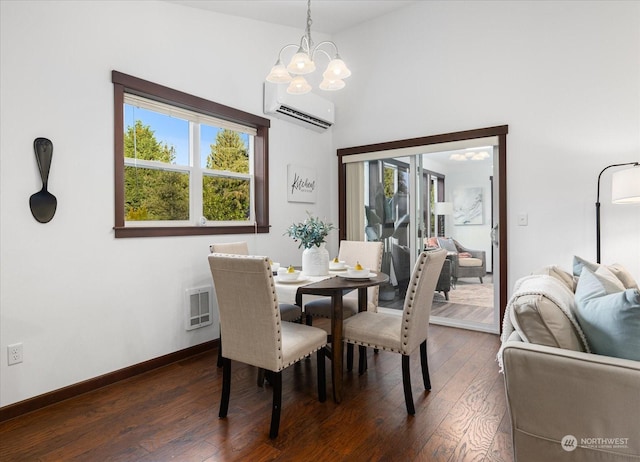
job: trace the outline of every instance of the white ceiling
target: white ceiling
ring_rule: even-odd
[[[307,4],[306,0],[164,0],[169,2],[190,7],[282,25],[300,28],[302,32],[306,26]],[[312,0],[311,5],[312,31],[329,34],[334,34],[352,27],[356,25],[387,14],[392,11],[402,8],[417,1],[385,0]]]

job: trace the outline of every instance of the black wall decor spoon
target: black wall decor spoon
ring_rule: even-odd
[[[35,155],[43,184],[42,189],[31,196],[29,202],[32,214],[37,221],[41,223],[47,223],[52,219],[56,211],[57,205],[57,200],[55,196],[47,191],[48,180],[52,159],[53,146],[51,140],[44,138],[36,138],[34,141],[34,147]]]

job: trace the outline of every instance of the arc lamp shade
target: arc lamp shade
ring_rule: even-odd
[[[619,204],[627,204],[640,203],[640,166],[636,166],[631,168],[623,170],[613,173],[612,178],[612,203]]]

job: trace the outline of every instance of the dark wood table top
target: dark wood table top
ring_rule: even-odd
[[[383,284],[389,280],[389,276],[379,272],[373,277],[365,279],[355,279],[338,276],[331,277],[323,280],[299,286],[298,289],[298,293],[306,294],[325,295],[330,295],[337,290],[351,290]]]

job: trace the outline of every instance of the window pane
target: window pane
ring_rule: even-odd
[[[113,70],[115,109],[114,114],[115,142],[115,237],[174,236],[212,234],[269,233],[267,198],[268,194],[268,138],[269,120],[128,75]],[[200,226],[202,217],[209,218],[209,226]]]
[[[203,176],[203,212],[205,219],[213,221],[248,221],[250,218],[250,198],[249,194],[250,180],[207,176]]]
[[[132,166],[125,166],[125,221],[180,220],[189,220],[189,174],[185,173],[152,169]]]
[[[200,141],[201,151],[201,167],[209,169],[228,171],[239,173],[249,173],[249,135],[240,133],[227,129],[222,129],[206,125],[201,125],[201,137]]]
[[[126,104],[125,105],[125,157],[139,159],[159,161],[171,164],[189,166],[189,125],[187,120],[169,116],[164,114]]]

